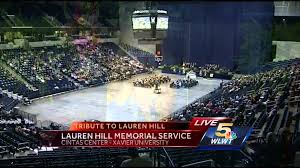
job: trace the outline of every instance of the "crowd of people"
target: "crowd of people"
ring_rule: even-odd
[[[37,148],[40,144],[40,131],[41,129],[36,127],[35,123],[34,122],[27,119],[16,113],[12,112],[10,112],[0,111],[0,146],[1,146],[0,150],[0,154],[3,158],[3,155],[7,154],[11,154],[13,155],[17,152],[22,150],[31,149]]]
[[[180,65],[164,66],[162,66],[162,71],[166,73],[180,74],[184,75],[191,71],[195,72],[197,76],[207,78],[213,78],[230,79],[232,76],[231,72],[229,69],[216,64],[207,64],[203,66],[197,66],[196,63],[185,63],[185,62]]]
[[[178,89],[183,87],[186,88],[190,88],[194,86],[198,85],[198,81],[194,79],[178,79],[178,80],[171,82],[170,87],[171,88],[176,88]]]
[[[234,125],[245,126],[251,126],[255,129],[259,129],[263,138],[267,139],[267,144],[260,144],[264,147],[256,149],[264,154],[262,155],[258,152],[264,163],[258,163],[265,165],[278,165],[283,164],[287,165],[293,158],[292,154],[293,147],[291,132],[291,121],[294,117],[289,114],[290,108],[286,102],[289,95],[292,95],[300,90],[299,86],[295,82],[295,78],[299,81],[300,67],[299,63],[286,68],[276,69],[267,72],[259,73],[252,75],[245,75],[239,76],[226,83],[221,83],[219,88],[206,97],[198,100],[190,104],[180,111],[175,112],[175,113],[167,118],[167,120],[173,120],[188,121],[195,117],[231,117]],[[275,162],[266,151],[273,151],[275,156],[279,157]],[[279,116],[279,110],[283,116],[280,120]]]
[[[118,80],[128,79],[132,76],[141,73],[149,71],[150,70],[138,61],[128,56],[120,56],[111,48],[101,44],[93,45],[92,43],[84,46],[59,46],[38,48],[34,48],[30,50],[24,50],[20,49],[12,50],[4,50],[1,54],[1,59],[14,70],[28,81],[33,86],[38,89],[40,93],[33,96],[24,95],[25,97],[34,98],[41,96],[74,89],[80,86],[80,84],[84,86],[98,84],[103,84],[111,81]],[[20,92],[24,93],[26,92],[22,91]],[[114,44],[117,48],[118,46]]]
[[[143,63],[147,66],[152,67],[150,66],[154,66],[156,65],[155,56],[154,54],[143,50],[130,45],[124,43],[120,43],[120,46],[123,48],[132,55],[136,57],[139,61]]]
[[[266,151],[274,153],[279,158],[278,161],[288,162],[293,157],[288,154],[292,149],[291,144],[292,139],[289,128],[292,119],[289,115],[286,120],[275,120],[280,110],[288,111],[288,105],[285,101],[289,95],[296,96],[300,94],[299,82],[294,82],[297,77],[299,81],[300,71],[300,66],[298,64],[251,75],[240,75],[225,83],[221,83],[219,88],[208,96],[200,99],[188,105],[182,110],[176,112],[166,120],[185,121],[189,121],[194,117],[219,117],[223,116],[232,118],[235,125],[242,126],[252,126],[263,130],[262,133],[266,140],[266,144],[263,144],[261,149],[264,165],[279,165],[271,159]],[[66,88],[70,89],[75,88],[76,81],[83,85],[87,85],[99,83],[106,83],[111,81],[128,79],[137,74],[149,71],[143,64],[127,56],[119,56],[115,50],[101,45],[90,45],[86,46],[71,46],[35,49],[31,51],[17,51],[20,57],[16,57],[15,52],[9,50],[2,55],[2,60],[5,60],[8,66],[24,77],[29,83],[41,90],[46,88],[40,87],[46,84],[53,89],[58,89]],[[24,141],[29,141],[23,136],[30,136],[32,140],[33,145],[41,135],[33,123],[17,115],[1,113],[0,118],[0,131],[13,130],[8,133],[0,135],[5,140],[0,142],[9,141],[11,137],[18,137],[10,143],[15,144],[15,148]],[[156,87],[161,84],[171,82],[171,77],[163,75],[155,75],[133,81],[133,85],[136,86],[149,88]],[[199,76],[206,77],[215,72],[229,73],[229,71],[217,65],[210,64],[203,67],[199,67]],[[179,79],[170,84],[170,88],[189,88],[198,84],[198,81],[193,79]],[[276,129],[271,125],[278,122],[283,122],[277,131]],[[187,64],[183,67],[190,69],[195,68],[195,64]],[[284,157],[278,155],[280,152],[285,153]],[[57,128],[52,124],[52,129]],[[7,75],[1,75],[5,79]],[[271,147],[278,146],[277,149]],[[262,129],[262,125],[266,125]]]
[[[149,69],[139,62],[126,55],[119,56],[116,51],[111,48],[118,49],[118,45],[114,44],[114,47],[103,44],[91,44],[93,43],[85,45],[72,45],[34,48],[30,50],[16,49],[18,50],[6,50],[2,51],[1,58],[9,66],[15,71],[22,76],[32,85],[39,90],[40,94],[37,97],[78,88],[80,85],[84,86],[105,84],[111,81],[128,79],[137,74],[149,71]]]
[[[100,45],[77,46],[77,48],[74,48],[74,52],[79,54],[75,55],[69,54],[68,56],[62,55],[63,57],[53,58],[56,65],[58,61],[59,68],[66,74],[70,76],[77,81],[81,83],[89,84],[95,81],[99,80],[103,83],[115,80],[121,80],[130,78],[133,75],[147,71],[141,63],[126,56],[120,56],[113,51],[112,49],[100,44]],[[69,61],[60,62],[60,61],[66,59]]]
[[[167,83],[171,81],[171,78],[169,76],[159,75],[155,75],[153,76],[149,76],[145,78],[140,79],[133,81],[133,85],[136,86],[148,88],[151,88],[157,85],[157,84],[159,85],[165,83]]]
[[[200,77],[212,78],[215,77],[216,72],[218,74],[227,74],[231,71],[230,70],[217,64],[206,64],[205,66],[199,67],[197,71],[198,71]]]
[[[218,93],[218,97],[209,99],[205,101],[197,101],[191,104],[186,107],[182,114],[178,114],[177,118],[181,119],[185,118],[189,118],[193,116],[237,116],[246,115],[243,113],[246,109],[250,109],[254,112],[257,107],[262,104],[270,101],[274,101],[278,97],[282,95],[286,96],[286,90],[281,90],[284,89],[276,86],[282,84],[286,87],[289,81],[291,70],[287,69],[282,69],[280,70],[273,70],[268,72],[251,75],[241,76],[232,80],[232,81],[225,83],[221,83],[220,89]],[[247,90],[251,90],[256,91],[250,94],[247,93]]]

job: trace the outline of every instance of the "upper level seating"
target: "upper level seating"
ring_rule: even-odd
[[[92,73],[93,76],[97,75],[102,77],[106,81],[116,80],[120,80],[129,78],[133,75],[147,71],[143,66],[143,65],[129,57],[116,45],[113,43],[104,43],[95,46],[83,47],[79,49],[80,58],[84,61],[81,65],[88,70],[89,73]],[[83,74],[88,71],[84,70]]]
[[[42,59],[46,62],[49,62],[50,66],[64,74],[70,77],[81,84],[85,86],[86,85],[103,84],[111,80],[118,79],[122,75],[127,75],[139,73],[144,72],[142,66],[130,59],[129,57],[116,55],[111,48],[106,47],[105,43],[100,45],[91,47],[79,47],[55,48],[50,50],[55,51],[55,54],[49,54]],[[114,46],[109,44],[108,46]]]
[[[86,46],[66,46],[68,47],[59,46],[40,48],[36,48],[26,51],[21,49],[3,50],[1,56],[2,60],[31,84],[38,89],[38,94],[32,96],[26,95],[30,98],[33,98],[70,90],[74,89],[78,87],[77,82],[83,86],[104,84],[113,80],[117,80],[128,79],[133,75],[147,71],[140,62],[131,58],[114,43],[105,43],[97,45],[90,44]],[[20,91],[22,93],[26,93],[22,87]]]
[[[64,10],[62,6],[55,4],[47,3],[49,4],[42,4],[38,5],[36,9],[39,10],[40,10],[44,13],[45,13],[50,16],[57,18],[55,19],[60,23],[57,25],[62,25],[62,23],[66,23],[67,20],[63,12]],[[57,9],[58,10],[53,10],[53,9]]]
[[[39,91],[41,96],[55,93],[72,89],[74,88],[74,84],[66,79],[62,74],[56,72],[45,62],[41,59],[44,52],[40,49],[34,49],[36,50],[28,51],[14,50],[6,51],[3,55],[8,65],[21,75],[30,83],[40,90]]]
[[[22,6],[22,8],[18,14],[21,16],[19,18],[23,21],[24,25],[28,26],[39,27],[51,27],[51,26],[47,21],[42,18],[43,14],[39,9],[39,7],[31,5],[28,5],[26,4]]]
[[[105,42],[107,43],[103,43],[102,46],[105,48],[109,48],[110,49],[116,54],[120,56],[127,56],[126,52],[123,51],[119,46],[114,43],[110,42]]]
[[[300,59],[299,58],[295,58],[295,59],[286,60],[274,62],[270,62],[265,64],[266,65],[261,66],[261,67],[259,70],[258,68],[256,72],[262,72],[269,71],[276,68],[284,68],[296,62],[300,62]]]
[[[0,23],[1,27],[9,27],[9,26],[4,19],[0,16]]]
[[[129,52],[134,55],[138,57],[154,57],[155,55],[151,53],[140,49],[124,43],[121,43],[120,45]]]
[[[92,59],[92,58],[97,56],[95,55],[84,55],[84,53],[80,54],[80,52],[74,47],[67,47],[69,48],[65,48],[55,49],[57,50],[56,54],[52,54],[47,58],[45,58],[45,62],[49,62],[50,65],[64,74],[70,77],[78,82],[83,85],[88,85],[96,81],[103,84],[105,81],[105,73],[103,69],[100,65],[95,63]]]
[[[31,90],[25,85],[21,82],[15,78],[6,70],[2,67],[0,67],[0,87],[2,90],[6,90],[10,92],[17,93],[15,94],[26,96],[24,97],[29,97],[31,96],[33,91]]]

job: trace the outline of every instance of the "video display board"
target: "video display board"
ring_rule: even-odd
[[[136,30],[144,30],[151,29],[150,17],[146,16],[144,17],[133,17],[132,19],[133,25],[133,29]]]
[[[168,17],[162,17],[158,16],[157,19],[156,29],[159,29],[164,30],[168,29]]]

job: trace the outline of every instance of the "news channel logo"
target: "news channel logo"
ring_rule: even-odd
[[[200,142],[199,149],[202,150],[239,150],[244,144],[250,135],[252,130],[252,128],[251,127],[247,127],[233,126],[233,123],[219,123],[217,127],[209,127]]]

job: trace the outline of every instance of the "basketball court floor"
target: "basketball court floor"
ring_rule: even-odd
[[[26,112],[37,115],[37,119],[41,122],[46,121],[53,121],[60,124],[67,125],[74,121],[94,120],[105,121],[156,121],[166,116],[180,108],[207,94],[212,91],[220,85],[221,80],[217,79],[209,79],[197,78],[199,84],[189,89],[183,88],[178,89],[170,88],[169,84],[162,84],[161,86],[162,94],[154,94],[154,88],[150,88],[134,87],[132,83],[134,79],[143,78],[150,75],[148,74],[140,74],[129,80],[110,83],[106,85],[76,91],[41,99],[35,101],[29,106],[20,106],[20,109]],[[185,76],[169,74],[162,74],[167,75],[173,80],[184,78]],[[160,72],[155,72],[156,74],[160,74]]]

